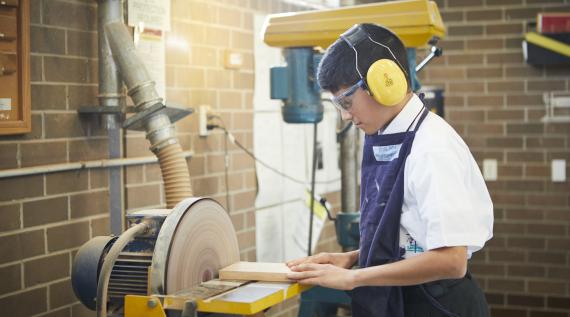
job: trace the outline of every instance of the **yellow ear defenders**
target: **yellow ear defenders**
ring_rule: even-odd
[[[405,97],[408,90],[408,86],[406,78],[407,71],[400,63],[389,47],[372,39],[369,34],[362,26],[357,24],[340,36],[354,51],[356,56],[356,70],[361,78],[366,84],[369,92],[374,99],[383,106],[393,106],[401,102]],[[363,77],[358,65],[358,51],[355,47],[364,40],[369,40],[387,50],[392,59],[388,58],[375,61],[368,69],[366,75],[366,79]]]

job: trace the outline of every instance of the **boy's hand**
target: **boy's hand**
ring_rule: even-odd
[[[301,284],[315,285],[342,290],[352,290],[355,286],[355,275],[356,270],[352,270],[343,268],[330,264],[303,263],[296,266],[290,267],[294,272],[287,274],[287,278],[288,278]]]
[[[318,264],[330,264],[342,268],[348,269],[352,267],[358,258],[358,251],[351,251],[353,252],[337,253],[319,253],[319,254],[290,261],[285,264],[292,269],[297,266],[301,264],[309,263]]]

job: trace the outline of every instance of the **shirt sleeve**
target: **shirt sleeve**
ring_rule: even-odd
[[[471,253],[481,249],[487,240],[492,237],[493,215],[492,203],[487,188],[476,163],[469,151],[457,151],[444,148],[425,151],[417,156],[414,164],[410,168],[410,191],[418,206],[420,218],[426,226],[426,248],[430,250],[442,247],[459,246],[466,246]]]

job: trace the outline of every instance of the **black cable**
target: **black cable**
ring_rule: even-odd
[[[224,159],[225,177],[226,199],[226,204],[228,211],[229,214],[231,210],[229,194],[229,178],[228,174],[229,164],[229,157],[227,144],[228,138],[228,131],[225,129],[223,129],[225,134],[224,145]],[[221,122],[223,127],[225,127],[225,123],[222,117],[218,115],[211,115],[212,118],[216,118]],[[209,130],[211,126],[207,125],[207,129]]]
[[[330,210],[327,206],[327,201],[325,197],[322,197],[319,201],[319,202],[323,207],[325,210],[327,214],[328,219],[332,221],[336,221],[336,217],[333,217]]]
[[[314,123],[313,144],[313,158],[311,182],[311,190],[310,213],[309,225],[308,248],[307,253],[310,257],[312,253],[312,236],[314,216],[315,191],[317,163],[318,159],[317,148],[317,127],[318,123]],[[208,125],[206,129],[212,129],[217,128],[223,130],[226,136],[226,140],[231,137],[231,142],[237,146],[257,162],[279,175],[288,179],[296,183],[304,185],[305,182],[293,178],[272,167],[260,160],[231,135],[226,128],[222,118],[218,116],[212,116],[221,120],[222,126],[216,125]],[[321,202],[325,208],[328,218],[333,221],[337,220],[331,216],[330,211],[326,206],[326,201],[321,200]]]
[[[352,122],[348,122],[344,127],[339,130],[338,129],[336,133],[337,139],[337,143],[345,137],[347,133],[353,125],[353,123]]]
[[[350,121],[343,127],[341,129],[336,131],[337,142],[341,142],[339,141],[343,138],[353,125],[353,123],[354,122]],[[332,102],[331,100],[326,98],[322,98],[321,101],[324,102],[328,102],[332,104]],[[339,115],[340,117],[340,112]],[[341,121],[342,123],[342,118]]]
[[[260,160],[252,153],[246,148],[238,141],[234,139],[233,143],[241,149],[248,155],[256,161],[265,167],[277,174],[295,183],[304,185],[307,184],[303,181],[294,178],[272,167],[266,163]]]
[[[306,183],[305,181],[299,180],[284,173],[264,162],[259,159],[250,151],[237,140],[224,126],[216,125],[209,125],[206,127],[210,130],[215,128],[223,130],[226,136],[230,138],[230,142],[234,144],[245,152],[249,156],[256,161],[268,169],[281,176],[293,182],[298,184],[305,185]],[[327,181],[325,182],[314,182],[320,184],[327,184],[331,181]],[[218,118],[220,117],[215,116]]]
[[[314,123],[313,146],[313,162],[312,166],[311,189],[310,213],[309,227],[308,250],[308,256],[311,256],[312,242],[312,238],[313,220],[314,216],[313,214],[314,210],[314,206],[315,182],[317,162],[317,122]]]
[[[228,144],[227,145],[228,138],[226,132],[226,136],[224,140],[224,153],[225,153],[224,157],[225,177],[226,200],[226,206],[229,214],[231,211],[230,201],[229,188],[229,178],[228,173],[229,163]]]

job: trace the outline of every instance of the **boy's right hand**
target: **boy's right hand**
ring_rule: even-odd
[[[316,255],[301,258],[290,261],[285,264],[292,269],[296,266],[306,263],[326,264],[330,264],[341,268],[350,269],[358,259],[358,251],[350,251],[352,252],[338,253],[320,253]]]

